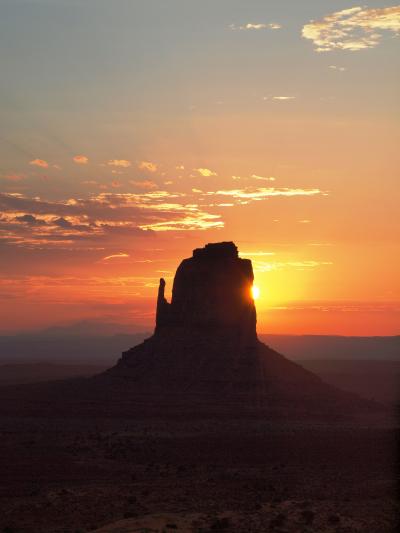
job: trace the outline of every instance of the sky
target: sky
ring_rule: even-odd
[[[400,334],[399,80],[400,5],[377,1],[365,4],[331,0],[0,0],[0,333],[32,330],[84,320],[153,326],[159,277],[165,277],[170,296],[174,273],[181,260],[208,242],[235,241],[242,257],[251,258],[260,295],[257,304],[259,333],[389,335]]]

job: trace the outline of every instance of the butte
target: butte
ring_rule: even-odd
[[[144,413],[202,415],[240,415],[303,416],[323,414],[343,414],[365,407],[366,403],[357,397],[328,386],[315,375],[262,343],[257,337],[255,304],[251,293],[254,277],[251,260],[239,258],[238,250],[233,242],[211,243],[193,251],[192,257],[183,260],[177,269],[173,283],[171,303],[165,299],[165,281],[161,278],[158,293],[155,331],[153,336],[123,354],[117,365],[98,378],[114,390],[124,391],[133,400],[135,396]]]
[[[340,417],[378,409],[375,404],[326,384],[318,377],[262,343],[257,337],[255,304],[251,294],[254,277],[251,260],[239,258],[238,249],[233,242],[208,244],[203,248],[194,250],[192,257],[182,261],[174,278],[171,303],[164,296],[165,281],[161,278],[157,301],[156,324],[154,334],[142,343],[123,353],[122,357],[114,367],[95,377],[8,388],[0,391],[0,414],[72,416],[153,418],[178,417],[199,418],[203,417],[320,418]]]

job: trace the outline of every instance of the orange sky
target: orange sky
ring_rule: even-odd
[[[19,331],[87,319],[153,326],[158,279],[165,276],[169,292],[178,262],[206,243],[233,239],[243,256],[252,259],[260,297],[257,301],[259,332],[364,335],[400,334],[399,237],[399,170],[398,74],[394,68],[399,44],[400,7],[377,2],[373,8],[356,8],[341,1],[306,1],[293,9],[293,2],[246,2],[204,2],[202,9],[172,0],[167,11],[161,1],[139,6],[117,0],[96,10],[91,0],[65,7],[28,2],[20,13],[11,2],[0,25],[4,55],[0,58],[5,84],[0,95],[0,213],[1,331]],[[64,22],[72,16],[76,22],[67,34]],[[156,7],[163,13],[155,20],[152,16]],[[27,64],[25,47],[33,51]]]

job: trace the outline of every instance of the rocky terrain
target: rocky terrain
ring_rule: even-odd
[[[177,531],[188,532],[209,532],[223,530],[231,532],[322,533],[346,533],[395,532],[398,517],[396,477],[396,430],[380,425],[319,424],[303,422],[269,422],[257,420],[145,421],[126,419],[99,419],[90,421],[77,419],[14,419],[1,419],[0,460],[0,531],[11,533],[73,533],[90,531],[147,532]]]

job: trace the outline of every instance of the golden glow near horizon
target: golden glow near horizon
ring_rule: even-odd
[[[260,296],[260,290],[258,286],[254,285],[253,285],[251,289],[252,296],[254,300],[258,300]]]

